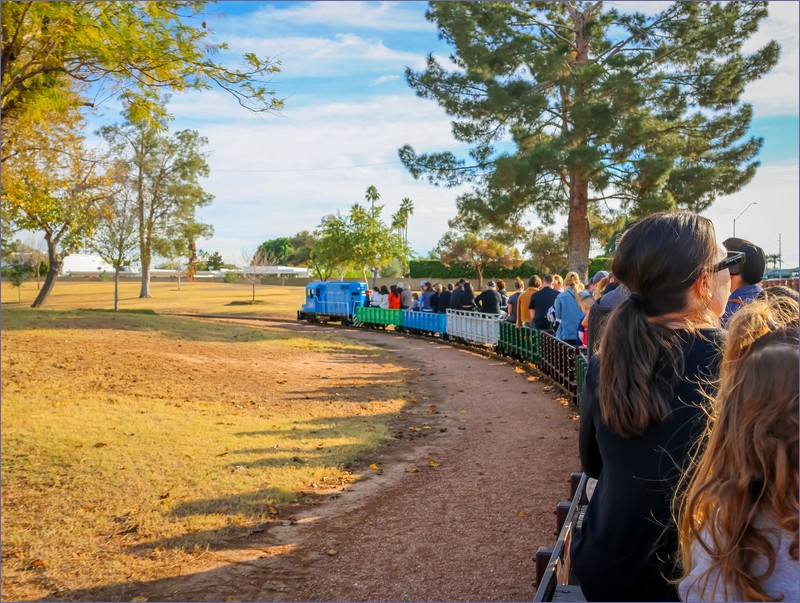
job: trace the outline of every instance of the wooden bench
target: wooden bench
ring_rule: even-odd
[[[556,510],[556,532],[558,539],[553,547],[540,547],[537,551],[536,558],[537,577],[536,581],[537,589],[534,601],[586,601],[577,580],[571,572],[569,552],[573,532],[580,526],[588,501],[586,489],[588,479],[585,474],[578,472],[570,475],[570,501],[558,503]]]

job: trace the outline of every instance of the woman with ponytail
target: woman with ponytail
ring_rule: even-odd
[[[707,443],[685,493],[677,497],[682,565],[684,570],[679,587],[683,601],[800,601],[800,563],[798,559],[798,362],[798,303],[788,297],[768,296],[744,307],[731,318],[722,366],[719,391],[714,402],[706,436]]]
[[[598,480],[580,530],[575,534],[571,547],[572,565],[587,601],[679,601],[674,580],[677,576],[678,532],[670,509],[675,490],[703,434],[707,412],[706,386],[717,379],[722,338],[719,322],[730,292],[729,264],[742,261],[740,254],[727,259],[725,249],[717,244],[711,221],[691,212],[665,212],[649,216],[629,228],[620,239],[612,264],[612,272],[632,293],[610,313],[601,336],[597,355],[591,357],[581,400],[579,444],[583,472]]]

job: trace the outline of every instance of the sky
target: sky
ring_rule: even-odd
[[[210,174],[202,186],[216,198],[211,205],[198,211],[199,218],[215,227],[214,237],[200,242],[200,249],[220,252],[227,261],[235,263],[265,240],[315,228],[326,214],[348,211],[352,203],[363,202],[367,186],[374,185],[380,193],[386,223],[405,196],[413,201],[415,209],[409,223],[409,243],[416,253],[425,254],[435,247],[456,212],[455,199],[463,189],[438,188],[413,178],[398,159],[397,149],[408,143],[418,152],[463,150],[450,133],[450,119],[435,101],[417,98],[403,77],[406,67],[420,71],[429,52],[447,64],[450,50],[424,16],[428,4],[423,2],[221,2],[207,6],[205,19],[219,41],[226,41],[235,56],[250,51],[281,60],[281,71],[271,80],[278,97],[286,102],[280,115],[255,115],[240,107],[228,93],[215,90],[174,95],[168,109],[175,116],[174,129],[193,128],[208,138]],[[714,222],[719,241],[733,235],[734,218],[737,236],[752,240],[769,254],[779,252],[779,235],[784,268],[798,266],[798,198],[798,64],[798,2],[771,2],[770,15],[745,49],[752,51],[774,38],[782,45],[781,61],[769,74],[746,89],[744,100],[753,104],[755,114],[749,134],[764,137],[759,173],[747,187],[735,194],[720,198],[704,214]],[[655,13],[667,4],[662,2],[607,2],[623,9]],[[109,101],[91,121],[96,125],[118,121],[119,107]]]

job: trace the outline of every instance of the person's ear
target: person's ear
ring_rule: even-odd
[[[694,292],[698,299],[713,299],[713,289],[710,282],[710,277],[708,273],[704,273],[695,280],[695,282],[693,286]]]

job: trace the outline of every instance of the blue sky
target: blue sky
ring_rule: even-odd
[[[409,226],[409,240],[416,252],[425,253],[434,247],[455,212],[455,198],[461,190],[437,188],[414,180],[398,160],[397,149],[408,142],[418,151],[459,150],[450,133],[450,120],[435,102],[417,98],[404,81],[404,68],[421,69],[429,52],[447,62],[449,47],[438,39],[434,25],[424,19],[425,2],[221,2],[207,7],[206,21],[220,40],[228,42],[233,57],[248,51],[281,59],[283,71],[275,76],[273,86],[287,106],[280,116],[257,116],[249,113],[222,91],[175,95],[170,106],[177,128],[193,128],[209,139],[211,174],[204,186],[216,199],[199,217],[215,226],[215,237],[201,243],[202,249],[221,252],[228,261],[235,261],[266,239],[314,229],[325,214],[346,210],[354,203],[363,201],[366,188],[373,183],[380,193],[386,221],[404,197],[411,197],[416,209]],[[778,252],[778,235],[782,234],[784,267],[798,265],[798,21],[798,3],[771,3],[770,16],[753,39],[750,51],[775,38],[782,44],[781,62],[770,74],[749,88],[744,98],[756,108],[751,133],[765,138],[760,172],[746,189],[717,201],[705,214],[714,221],[720,241],[732,234],[733,219],[753,201],[758,202],[736,221],[736,234],[754,241],[770,253]],[[615,3],[620,8],[654,13],[665,5],[656,1]],[[118,108],[109,102],[93,123],[116,121]]]

